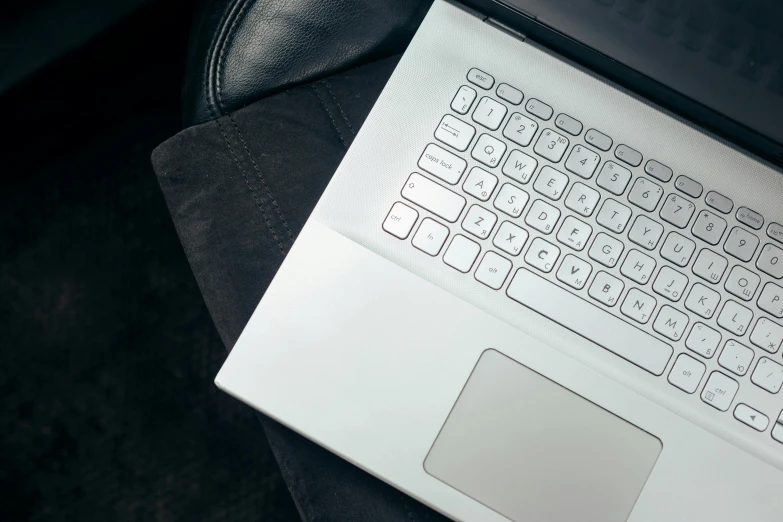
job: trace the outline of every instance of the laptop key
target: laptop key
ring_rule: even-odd
[[[538,128],[538,124],[533,120],[519,113],[513,113],[503,131],[503,136],[508,139],[521,146],[528,146],[531,142]]]
[[[700,283],[697,283],[693,285],[684,306],[689,310],[706,319],[710,319],[714,314],[720,302],[721,298],[719,293],[711,289]]]
[[[467,75],[467,80],[483,89],[490,89],[494,83],[494,78],[490,75],[476,68],[471,68]]]
[[[525,269],[520,269],[515,274],[507,290],[507,294],[510,298],[548,318],[609,351],[655,375],[662,375],[673,352],[672,347],[594,304],[585,300]]]
[[[647,174],[663,182],[669,182],[673,176],[672,169],[665,165],[655,160],[649,160],[645,165],[644,169]]]
[[[767,283],[764,288],[757,302],[758,306],[775,317],[779,318],[783,318],[783,289],[773,283]]]
[[[720,194],[714,191],[711,191],[706,195],[705,200],[708,205],[713,208],[725,214],[730,213],[734,205],[732,200],[727,197]]]
[[[519,227],[508,221],[504,221],[499,228],[493,240],[493,245],[511,255],[516,256],[520,254],[530,234],[526,230]]]
[[[526,111],[544,120],[548,120],[552,117],[553,111],[552,107],[536,99],[530,99],[526,105]]]
[[[592,271],[592,266],[588,263],[577,257],[572,254],[568,254],[564,259],[556,275],[558,280],[575,289],[580,290],[584,287],[588,277]]]
[[[502,99],[514,105],[519,105],[522,101],[524,97],[523,92],[505,83],[501,83],[496,90],[496,94]]]
[[[764,247],[756,263],[757,268],[758,268],[765,273],[777,279],[783,278],[783,250],[771,244],[764,245]]]
[[[465,151],[468,147],[474,136],[476,131],[474,127],[462,121],[451,115],[445,115],[439,124],[434,134],[435,138],[459,151]]]
[[[589,217],[594,211],[600,200],[600,194],[595,190],[581,183],[575,183],[572,187],[565,201],[566,207],[585,217]]]
[[[506,144],[496,138],[487,134],[482,134],[477,141],[471,153],[471,157],[489,167],[496,167],[500,162],[506,150]]]
[[[741,266],[737,265],[730,272],[725,283],[725,289],[732,294],[746,301],[750,301],[753,297],[761,281],[760,276]]]
[[[742,376],[746,374],[755,355],[753,350],[733,340],[728,340],[726,343],[718,360],[719,365],[737,375]]]
[[[554,163],[560,162],[569,144],[569,139],[550,129],[545,129],[540,136],[534,148],[535,153],[545,158]]]
[[[767,416],[760,412],[744,404],[738,404],[734,411],[734,417],[741,422],[754,429],[760,432],[764,432],[767,428],[769,424],[769,420]]]
[[[578,136],[581,132],[583,127],[582,123],[577,120],[566,114],[561,113],[557,117],[555,121],[556,126],[562,130],[574,136]]]
[[[545,234],[550,234],[554,229],[560,217],[560,210],[553,206],[541,200],[536,200],[533,204],[525,219],[525,223],[539,231]]]
[[[474,274],[476,280],[495,290],[501,289],[512,267],[512,263],[508,260],[494,252],[486,252]]]
[[[772,428],[771,435],[774,440],[778,442],[783,443],[783,423],[780,419]],[[783,414],[781,414],[781,419],[783,419]]]
[[[461,86],[457,92],[451,103],[451,109],[457,113],[463,115],[467,113],[472,105],[477,95],[475,90],[467,86]]]
[[[721,256],[707,249],[702,249],[693,265],[692,271],[696,274],[712,284],[717,284],[721,279],[728,265],[728,261]]]
[[[615,195],[621,195],[625,190],[632,176],[630,170],[612,161],[607,161],[603,166],[596,181],[597,185]]]
[[[456,234],[452,240],[443,257],[444,263],[461,272],[465,273],[469,272],[480,251],[480,246],[475,242],[460,234]]]
[[[629,252],[621,267],[621,273],[626,277],[642,285],[646,284],[649,280],[657,264],[654,259],[634,249]]]
[[[428,144],[418,162],[418,167],[452,185],[456,184],[464,173],[467,167],[467,162],[463,159],[434,144]]]
[[[624,144],[619,144],[615,150],[615,157],[624,162],[632,166],[636,167],[640,165],[642,161],[642,154],[636,150]]]
[[[560,248],[540,238],[535,238],[524,258],[527,263],[541,271],[546,273],[551,272],[560,254]]]
[[[624,283],[619,279],[603,271],[597,273],[591,286],[588,291],[588,295],[597,301],[609,307],[613,307],[617,303],[624,288]]]
[[[660,211],[660,217],[665,221],[677,227],[682,229],[686,227],[695,210],[695,205],[690,201],[675,194],[671,194],[666,199]]]
[[[782,327],[768,318],[762,317],[757,322],[750,337],[752,343],[762,349],[770,353],[776,353],[783,342],[783,327]]]
[[[775,240],[783,244],[783,225],[777,224],[779,223],[771,222],[767,228],[767,234],[770,238]]]
[[[653,329],[657,332],[674,341],[680,340],[687,326],[689,319],[687,315],[666,304],[661,308],[653,325]]]
[[[580,145],[575,145],[568,157],[565,164],[566,169],[583,178],[588,179],[592,177],[600,160],[600,156],[596,153],[589,149]]]
[[[720,372],[714,371],[710,376],[701,394],[701,399],[706,403],[721,411],[727,411],[734,399],[739,388],[739,383]]]
[[[726,221],[712,213],[707,211],[702,211],[697,217],[691,230],[692,234],[697,237],[712,245],[718,244],[723,234],[727,227]]]
[[[685,343],[687,348],[701,355],[706,358],[711,358],[717,350],[722,338],[721,334],[716,330],[699,322],[695,324],[687,338]]]
[[[413,172],[404,186],[401,193],[404,198],[416,204],[449,222],[455,223],[466,204],[465,198],[426,178],[420,174]]]
[[[622,242],[602,232],[596,236],[596,237],[591,247],[588,252],[588,256],[594,260],[609,268],[615,267],[625,247]]]
[[[585,137],[585,141],[603,151],[608,151],[611,147],[613,142],[610,137],[600,132],[595,129],[591,129],[586,132]]]
[[[532,177],[537,166],[537,160],[534,158],[518,150],[512,150],[503,166],[502,171],[508,177],[520,183],[525,184],[529,182]]]
[[[572,216],[567,216],[563,223],[557,236],[559,242],[572,248],[578,251],[583,250],[592,233],[592,227],[589,225]]]
[[[703,190],[702,185],[694,180],[686,176],[681,175],[677,179],[675,183],[676,188],[686,194],[694,198],[699,198]]]
[[[462,222],[462,228],[466,231],[480,239],[484,239],[488,238],[497,220],[497,215],[489,211],[478,205],[472,205],[466,215]]]
[[[742,261],[747,262],[751,260],[760,242],[759,238],[739,227],[734,227],[728,236],[724,245],[724,250],[731,255]]]
[[[680,389],[690,394],[695,392],[702,378],[706,371],[706,367],[703,363],[684,353],[679,355],[673,366],[668,379],[671,384]]]
[[[655,210],[663,195],[663,188],[659,185],[643,177],[639,177],[635,182],[629,194],[628,198],[631,203],[649,212]]]
[[[625,229],[632,215],[631,209],[623,205],[612,199],[607,199],[596,217],[597,222],[613,232],[622,233]]]
[[[437,256],[445,242],[449,234],[449,229],[443,225],[430,218],[425,218],[414,235],[412,242],[413,246],[432,256]]]
[[[661,268],[653,285],[653,290],[660,295],[674,302],[676,302],[680,300],[688,283],[688,277],[667,266]]]
[[[783,386],[783,366],[766,357],[762,357],[759,361],[751,377],[752,382],[761,388],[771,393],[775,394],[779,392]]]
[[[534,190],[548,198],[555,201],[560,199],[569,181],[568,176],[549,166],[544,166],[541,170],[537,179],[533,186]]]
[[[695,250],[696,246],[695,242],[675,232],[670,232],[661,248],[661,256],[675,264],[681,267],[687,266]]]
[[[382,225],[383,229],[390,234],[400,239],[406,239],[418,218],[418,212],[412,208],[400,202],[396,202],[392,207]]]
[[[621,312],[626,316],[641,324],[646,324],[654,311],[657,302],[655,298],[635,288],[631,288],[628,293],[621,307]]]
[[[742,223],[756,230],[760,230],[762,228],[764,221],[764,217],[760,214],[746,207],[740,207],[737,211],[736,216],[737,220]]]
[[[732,300],[728,300],[725,304],[717,320],[718,325],[730,332],[738,336],[742,336],[747,330],[753,317],[753,312],[745,307]]]
[[[479,167],[473,167],[471,170],[462,187],[465,192],[475,197],[481,201],[488,201],[498,182],[497,177],[484,170]]]
[[[473,113],[472,120],[491,130],[497,130],[505,117],[507,111],[506,106],[490,98],[485,96],[478,103]]]
[[[523,210],[529,199],[529,194],[510,183],[506,183],[501,188],[494,202],[494,207],[512,217],[519,217]]]
[[[664,230],[662,225],[643,215],[638,215],[628,234],[630,240],[640,246],[648,250],[653,250],[656,248]]]

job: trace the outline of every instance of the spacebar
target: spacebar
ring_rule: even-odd
[[[672,347],[600,308],[525,269],[518,269],[506,293],[511,298],[621,357],[656,375],[662,375],[673,352]]]

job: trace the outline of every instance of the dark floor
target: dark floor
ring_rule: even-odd
[[[187,1],[155,2],[120,28],[0,98],[6,129],[0,153],[0,434],[0,520],[157,521],[290,521],[299,520],[262,430],[249,409],[218,391],[211,382],[225,355],[176,236],[149,162],[151,149],[179,129],[179,93],[188,18]],[[142,33],[140,41],[129,46],[127,36]]]

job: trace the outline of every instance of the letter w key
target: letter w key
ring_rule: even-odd
[[[518,150],[513,150],[510,154],[502,169],[503,174],[520,183],[524,184],[529,182],[537,166],[537,160]]]

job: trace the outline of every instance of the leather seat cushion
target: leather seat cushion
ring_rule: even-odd
[[[183,90],[183,118],[186,126],[204,122],[219,117],[285,88],[322,78],[342,70],[402,52],[407,45],[431,4],[431,0],[205,0],[195,16],[189,48],[188,63]]]

